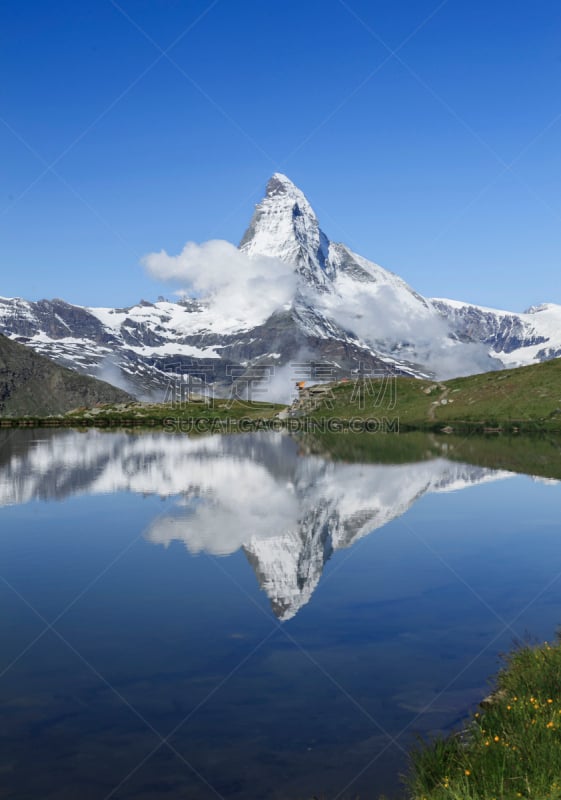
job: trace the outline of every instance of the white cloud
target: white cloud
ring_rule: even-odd
[[[487,347],[481,344],[460,342],[452,338],[449,326],[432,305],[410,291],[397,278],[362,284],[340,274],[333,284],[333,292],[319,293],[308,290],[308,303],[379,352],[420,366],[440,379],[486,371],[499,367],[499,363],[489,356]],[[209,303],[204,322],[211,330],[221,331],[239,328],[247,329],[263,323],[277,310],[290,305],[298,288],[298,278],[294,266],[277,259],[257,254],[249,256],[225,240],[211,240],[201,244],[188,242],[178,255],[171,256],[165,251],[147,254],[142,262],[153,277],[174,283],[182,294],[195,296]],[[290,401],[290,377],[279,371],[268,385],[262,399]]]
[[[488,371],[499,368],[499,363],[490,357],[486,346],[478,343],[465,343],[452,338],[449,326],[432,306],[413,294],[389,285],[366,284],[357,288],[356,284],[339,280],[335,287],[339,293],[322,297],[318,307],[345,329],[352,332],[375,349],[391,357],[417,364],[441,380],[458,376]]]
[[[179,255],[171,256],[164,250],[146,255],[141,261],[150,274],[157,279],[174,283],[189,294],[212,301],[213,309],[217,316],[224,316],[255,324],[265,319],[276,310],[289,304],[292,300],[296,287],[297,280],[294,267],[277,259],[260,255],[248,256],[226,240],[211,240],[204,243],[187,242]]]

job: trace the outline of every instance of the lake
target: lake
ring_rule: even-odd
[[[500,663],[499,656],[520,639],[552,639],[561,621],[561,495],[559,446],[554,441],[481,441],[394,434],[325,440],[271,433],[191,438],[169,434],[87,431],[13,430],[0,432],[0,594],[1,600],[0,713],[0,798],[91,800],[163,798],[297,800],[397,796],[408,753],[417,736],[449,731],[476,709]]]

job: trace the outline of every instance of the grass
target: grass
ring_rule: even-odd
[[[546,426],[561,428],[561,359],[555,359],[536,365],[454,379],[445,382],[449,391],[448,398],[454,400],[454,404],[449,404],[436,410],[439,422],[449,420],[461,414],[461,418],[468,420],[486,419],[499,422],[504,419],[518,422],[523,426],[533,422],[539,422]]]
[[[94,409],[78,409],[65,416],[74,419],[112,419],[116,421],[128,419],[164,421],[170,419],[214,419],[219,420],[260,419],[270,419],[285,406],[275,404],[222,399],[215,399],[212,404],[196,402],[176,404],[172,403],[134,403],[115,405],[106,404]]]
[[[381,381],[366,381],[362,404],[357,401],[357,391],[352,382],[338,384],[333,387],[328,410],[326,403],[310,416],[323,417],[327,411],[335,417],[364,419],[374,417],[398,418],[400,429],[440,430],[447,425],[457,429],[481,430],[499,428],[524,432],[540,430],[561,431],[561,359],[554,359],[537,365],[487,373],[437,382],[407,378],[396,378],[392,396],[386,381],[385,388]]]
[[[221,423],[235,423],[241,420],[263,421],[265,424],[284,408],[284,405],[258,402],[243,402],[235,400],[217,399],[210,405],[198,402],[177,404],[171,403],[146,403],[138,402],[98,404],[92,408],[78,408],[63,415],[44,416],[32,415],[19,417],[15,416],[0,419],[0,427],[80,427],[84,426],[101,427],[164,427],[173,430],[173,424],[196,420],[215,424],[217,431]]]
[[[408,793],[413,800],[517,800],[522,797],[531,800],[561,799],[561,643],[533,647],[525,646],[507,656],[505,666],[498,675],[494,693],[463,731],[418,747],[411,755],[411,772],[407,779]]]

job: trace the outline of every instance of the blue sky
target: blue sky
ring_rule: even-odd
[[[88,305],[124,305],[173,293],[146,276],[139,259],[150,250],[179,251],[187,240],[227,239],[237,244],[271,173],[282,170],[307,193],[328,235],[403,276],[415,289],[428,296],[444,296],[517,310],[542,301],[561,302],[561,5],[553,0],[444,0],[379,1],[373,0],[123,0],[55,0],[5,0],[0,9],[0,68],[6,79],[0,83],[0,178],[1,296],[58,297]]]

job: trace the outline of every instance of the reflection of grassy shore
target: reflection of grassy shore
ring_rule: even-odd
[[[561,436],[554,434],[516,435],[498,435],[486,436],[474,434],[464,436],[454,435],[444,436],[424,432],[412,431],[398,435],[371,435],[352,433],[338,434],[305,435],[301,437],[302,447],[310,452],[335,460],[355,462],[390,464],[409,463],[441,457],[460,462],[464,462],[492,469],[503,469],[508,471],[561,480]]]
[[[416,800],[514,800],[520,798],[552,799],[561,797],[561,644],[547,644],[537,647],[525,647],[516,651],[507,658],[505,668],[499,673],[494,693],[463,731],[421,746],[412,754],[412,767],[408,782],[410,796]]]

